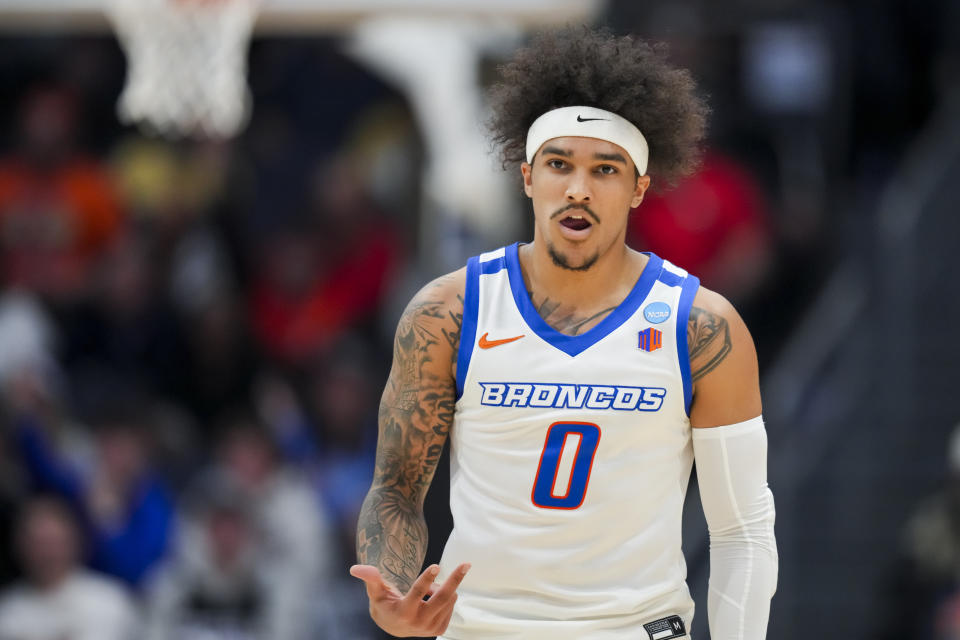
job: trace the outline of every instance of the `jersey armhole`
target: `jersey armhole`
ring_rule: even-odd
[[[479,257],[475,256],[468,259],[466,269],[463,313],[457,359],[456,386],[456,400],[459,400],[463,393],[466,378],[476,339],[477,322],[479,306]]]
[[[678,356],[683,388],[685,412],[689,419],[693,397],[690,358],[687,334],[687,329],[690,313],[695,296],[700,284],[699,278],[688,274],[682,283],[678,306],[676,335]]]

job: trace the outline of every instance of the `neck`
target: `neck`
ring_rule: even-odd
[[[534,242],[520,247],[519,257],[527,289],[541,297],[546,296],[569,305],[588,308],[609,303],[615,298],[617,304],[622,300],[633,286],[648,258],[634,251],[621,242],[599,256],[590,268],[582,271],[565,268],[556,264],[550,254],[545,242],[535,238]]]

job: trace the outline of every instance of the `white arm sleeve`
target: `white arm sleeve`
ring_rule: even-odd
[[[711,428],[694,428],[692,437],[701,499],[710,534],[710,571],[708,605],[708,621],[712,640],[763,640],[766,635],[770,602],[776,588],[778,569],[778,558],[773,528],[775,516],[773,497],[767,485],[767,441],[762,416],[741,423]]]

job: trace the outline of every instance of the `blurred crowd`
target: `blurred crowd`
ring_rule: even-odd
[[[110,91],[100,92],[66,62],[43,78],[26,81],[12,102],[0,166],[0,510],[9,526],[0,527],[0,638],[95,640],[143,638],[152,640],[362,638],[372,633],[361,593],[347,587],[357,515],[372,476],[379,386],[386,375],[390,340],[381,318],[408,260],[409,203],[377,197],[376,175],[393,175],[382,159],[412,143],[409,118],[387,90],[342,105],[359,124],[327,138],[308,158],[296,157],[294,124],[271,114],[269,99],[244,141],[166,143],[117,126],[99,132],[92,111],[110,107]],[[113,53],[102,44],[86,44],[77,54],[102,58]],[[376,109],[377,132],[363,124],[364,109]]]

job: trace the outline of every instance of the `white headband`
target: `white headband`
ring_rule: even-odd
[[[532,161],[535,154],[546,141],[554,138],[570,136],[596,138],[616,144],[626,150],[633,161],[640,175],[646,175],[649,153],[647,141],[638,129],[626,119],[614,113],[593,107],[579,106],[572,106],[555,109],[547,112],[536,119],[528,131],[526,142],[526,158],[528,163]]]

